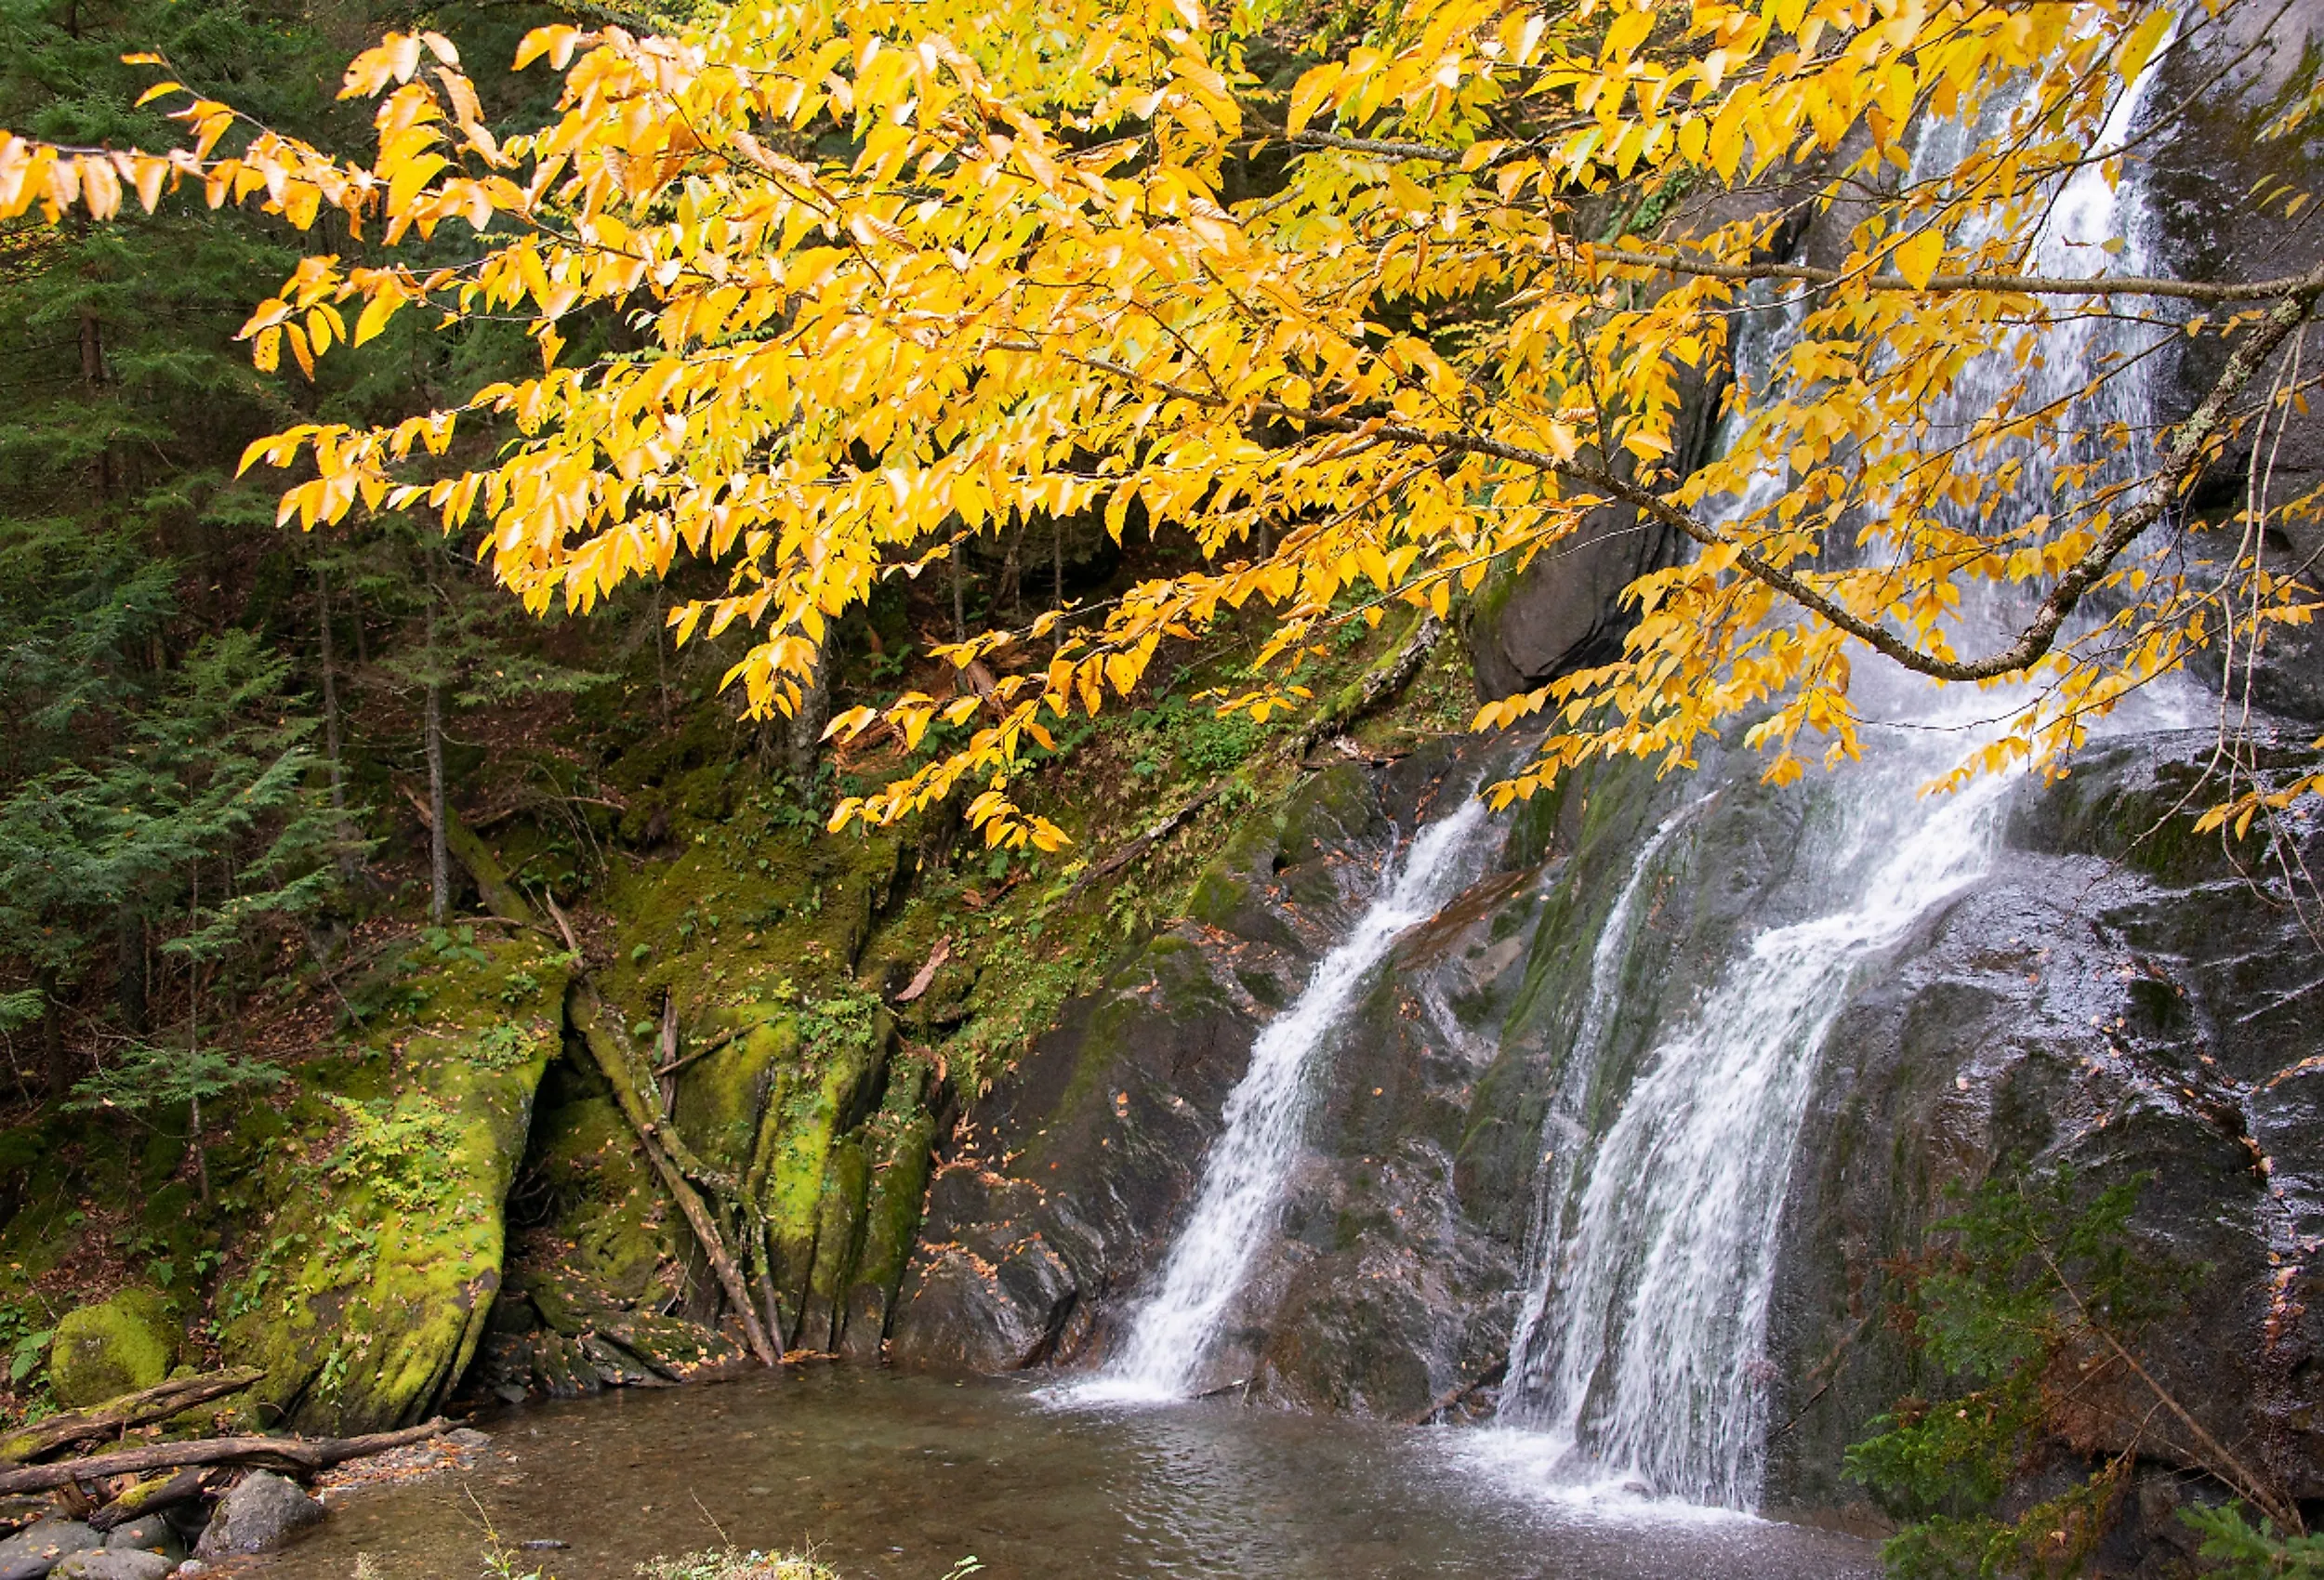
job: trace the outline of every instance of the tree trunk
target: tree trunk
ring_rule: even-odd
[[[956,642],[966,641],[964,571],[965,539],[964,534],[952,545],[947,556],[950,565],[950,582],[953,608],[954,639]]]
[[[823,731],[829,720],[836,630],[826,629],[825,640],[817,652],[812,675],[802,689],[801,698],[788,723],[786,765],[794,780],[803,786],[811,782],[817,762]]]
[[[670,716],[670,698],[664,645],[667,627],[664,606],[664,587],[657,582],[654,591],[652,614],[654,627],[653,638],[654,644],[659,721],[667,728]]]
[[[1011,530],[1007,537],[999,586],[994,601],[997,606],[1004,601],[1013,613],[1021,614],[1023,611],[1022,580],[1022,547],[1026,525],[1021,519]]]
[[[442,727],[442,685],[431,676],[425,692],[425,753],[429,777],[430,875],[430,918],[434,925],[442,926],[448,918],[450,902],[448,849],[446,842],[445,793]],[[434,647],[435,621],[430,612],[428,634],[430,650]]]
[[[324,713],[324,729],[331,801],[340,847],[337,861],[342,882],[351,886],[357,875],[354,843],[347,817],[340,715],[336,688],[336,669],[330,594],[326,570],[319,564],[315,573],[319,611],[320,658]]]
[[[69,1095],[73,1075],[70,1056],[63,1038],[61,1008],[57,996],[57,986],[53,973],[43,972],[40,981],[43,1007],[42,1032],[46,1099],[51,1106],[60,1106]]]
[[[200,1201],[207,1205],[211,1194],[206,1165],[206,1152],[200,1096],[197,1088],[190,1098],[190,1145],[195,1162]],[[200,994],[202,987],[202,965],[198,958],[189,961],[189,1068],[198,1070]],[[189,928],[199,929],[199,862],[192,868]]]
[[[79,313],[78,337],[81,370],[85,384],[92,391],[99,388],[106,383],[104,354],[100,323],[93,311],[85,307]],[[112,446],[109,443],[98,448],[95,458],[95,493],[100,502],[111,500],[114,492]]]
[[[1063,606],[1063,586],[1064,563],[1062,518],[1052,518],[1052,549],[1053,609],[1062,612]]]
[[[147,976],[147,947],[143,920],[131,906],[124,904],[116,915],[116,956],[117,960],[116,1004],[125,1030],[133,1036],[142,1037],[149,1030],[149,985]]]

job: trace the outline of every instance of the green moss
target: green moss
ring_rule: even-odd
[[[863,1141],[851,1136],[832,1142],[819,1200],[815,1255],[809,1284],[811,1294],[825,1302],[838,1303],[852,1277],[863,1239],[865,1204],[872,1172]]]
[[[48,1352],[51,1389],[59,1404],[70,1408],[83,1407],[160,1384],[175,1363],[181,1336],[164,1296],[151,1289],[125,1289],[99,1306],[81,1308],[68,1314],[57,1326]]]
[[[800,1044],[796,1015],[771,1006],[759,1006],[746,1012],[731,1012],[714,1019],[749,1026],[723,1047],[688,1068],[680,1077],[673,1113],[687,1141],[705,1160],[740,1175],[751,1164],[762,1107],[771,1105],[770,1084],[779,1073],[796,1069]]]
[[[865,1209],[862,1247],[853,1283],[877,1288],[887,1301],[894,1298],[918,1235],[931,1168],[934,1120],[920,1111],[893,1128],[887,1138],[883,1154],[875,1165]]]
[[[289,1107],[294,1135],[272,1149],[263,1185],[272,1205],[252,1253],[220,1294],[225,1357],[268,1370],[258,1396],[299,1427],[342,1432],[416,1419],[437,1402],[469,1362],[499,1284],[504,1248],[503,1204],[525,1147],[535,1093],[557,1041],[566,968],[529,936],[502,942],[464,946],[455,956],[423,964],[414,1019],[374,1026],[366,1058],[317,1067]]]

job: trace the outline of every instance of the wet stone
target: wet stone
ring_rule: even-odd
[[[178,1569],[179,1560],[163,1554],[131,1549],[91,1549],[69,1555],[51,1573],[51,1580],[163,1580]]]
[[[176,1532],[162,1514],[156,1513],[128,1521],[115,1528],[105,1536],[105,1547],[111,1550],[142,1550],[183,1556],[181,1543]]]
[[[244,1479],[226,1496],[196,1547],[196,1555],[204,1560],[271,1551],[284,1546],[303,1528],[322,1521],[325,1513],[324,1506],[285,1477],[260,1470]]]
[[[50,1519],[39,1522],[0,1543],[0,1580],[40,1580],[52,1573],[62,1559],[75,1552],[100,1547],[104,1538],[88,1526],[77,1521]]]

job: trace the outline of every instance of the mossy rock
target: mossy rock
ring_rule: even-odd
[[[79,1408],[158,1385],[170,1374],[181,1336],[164,1297],[151,1289],[125,1289],[99,1305],[76,1309],[59,1323],[49,1350],[50,1386],[58,1403],[68,1408]]]
[[[257,1256],[221,1288],[224,1358],[269,1373],[257,1394],[263,1416],[308,1431],[351,1434],[421,1419],[449,1393],[480,1342],[503,1274],[506,1198],[524,1152],[539,1082],[558,1047],[567,967],[530,937],[469,947],[424,967],[412,997],[423,1006],[411,1019],[374,1022],[368,1040],[380,1059],[320,1067],[290,1105],[300,1145],[277,1148],[263,1182],[271,1208]]]

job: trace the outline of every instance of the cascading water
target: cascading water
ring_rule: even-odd
[[[1346,938],[1325,955],[1295,1004],[1264,1028],[1254,1046],[1249,1067],[1224,1104],[1221,1132],[1209,1152],[1193,1212],[1160,1271],[1156,1291],[1136,1314],[1127,1345],[1116,1363],[1073,1392],[1083,1400],[1163,1400],[1184,1397],[1238,1290],[1287,1184],[1314,1098],[1314,1073],[1363,984],[1402,932],[1432,916],[1455,891],[1468,870],[1468,857],[1491,827],[1483,803],[1469,796],[1452,814],[1419,830],[1381,891]]]
[[[1780,1213],[1824,1042],[1859,974],[1992,865],[2008,782],[1989,775],[1939,803],[1921,800],[1921,788],[1954,764],[2000,707],[1992,697],[1942,692],[1883,665],[1858,694],[1878,696],[1899,729],[1829,788],[1839,828],[1804,851],[1809,914],[1749,939],[1697,1008],[1658,1033],[1638,1075],[1592,1143],[1579,1117],[1609,1106],[1593,1089],[1607,1053],[1606,1021],[1631,930],[1632,900],[1684,812],[1663,823],[1645,843],[1604,926],[1544,1139],[1547,1172],[1533,1277],[1520,1313],[1501,1413],[1505,1423],[1543,1430],[1563,1479],[1642,1478],[1655,1494],[1750,1509],[1761,1494],[1767,1405],[1763,1361]],[[2106,430],[2135,435],[2146,415],[2144,377],[2111,379],[2099,402],[2077,396],[2097,373],[2142,349],[2117,320],[2089,318],[2050,334],[2029,379],[2006,354],[1971,369],[1930,425],[1935,442],[2026,378],[2015,398],[2058,410],[2059,445],[2010,455],[2025,516],[2052,509],[2058,473]],[[2122,237],[2121,267],[2139,273],[2144,240],[2135,188],[2109,184],[2093,160],[2063,183],[2035,250],[2040,268],[2086,273],[2087,247]],[[2118,105],[2101,137],[2101,151],[2124,140],[2153,75],[2153,67]],[[1923,146],[1922,160],[1949,165],[1942,130]],[[2123,449],[2108,473],[2138,464],[2134,444]],[[1787,314],[1773,325],[1778,341],[1797,329]]]
[[[1988,868],[2003,781],[1987,777],[1928,812],[1912,797],[1940,759],[1926,748],[1858,771],[1866,781],[1849,791],[1844,830],[1817,861],[1839,903],[1825,914],[1759,934],[1687,1022],[1666,1033],[1580,1176],[1531,1297],[1543,1336],[1510,1415],[1544,1428],[1596,1462],[1640,1475],[1657,1494],[1748,1508],[1758,1494],[1765,1395],[1757,1376],[1773,1284],[1774,1231],[1822,1044],[1859,968],[1902,938],[1918,918]]]
[[[1640,847],[1628,877],[1603,922],[1593,952],[1584,1003],[1543,1128],[1543,1169],[1527,1250],[1537,1265],[1562,1244],[1567,1232],[1563,1214],[1591,1145],[1586,1112],[1590,1089],[1604,1053],[1604,1039],[1618,1003],[1636,902],[1669,839],[1711,797],[1704,797],[1665,818]],[[1525,1376],[1539,1367],[1543,1321],[1552,1282],[1538,1278],[1528,1288],[1514,1327],[1510,1351],[1515,1375]]]

